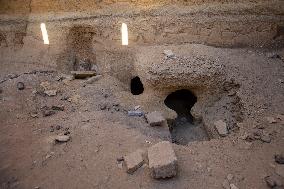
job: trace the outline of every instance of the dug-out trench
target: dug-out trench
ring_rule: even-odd
[[[172,137],[172,142],[176,143],[177,144],[186,145],[190,142],[195,141],[199,141],[208,140],[209,138],[207,134],[207,132],[202,123],[195,120],[194,119],[194,118],[191,114],[191,109],[197,101],[197,98],[191,91],[184,89],[180,90],[178,90],[172,93],[167,96],[164,102],[167,107],[173,110],[177,113],[177,118],[169,123],[169,127]]]

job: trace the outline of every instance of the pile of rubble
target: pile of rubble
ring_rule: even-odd
[[[149,169],[152,177],[156,179],[165,178],[169,178],[173,177],[177,175],[178,164],[177,163],[177,158],[170,142],[166,141],[162,141],[152,146],[146,151],[144,151],[140,149],[121,158],[117,159],[118,163],[123,165],[127,173],[132,174],[137,170],[144,165]]]

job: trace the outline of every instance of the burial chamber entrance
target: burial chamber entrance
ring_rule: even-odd
[[[137,76],[132,79],[131,80],[130,86],[131,90],[131,93],[134,95],[139,95],[143,93],[144,92],[144,88],[143,84],[138,76]]]
[[[171,122],[169,126],[172,137],[173,142],[179,144],[183,145],[187,145],[189,142],[198,141],[208,140],[209,139],[206,131],[202,124],[195,121],[193,116],[191,114],[191,109],[197,101],[197,97],[190,91],[185,89],[181,89],[183,90],[178,90],[172,93],[167,96],[164,102],[166,106],[173,110],[177,113],[177,118]]]

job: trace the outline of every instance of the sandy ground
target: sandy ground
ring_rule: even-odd
[[[234,177],[231,182],[241,189],[264,189],[268,188],[264,180],[266,176],[274,174],[276,168],[283,165],[275,164],[274,155],[278,153],[284,153],[284,137],[283,120],[277,118],[279,114],[284,114],[284,72],[283,61],[278,58],[269,58],[271,54],[259,50],[243,49],[221,49],[203,46],[189,46],[182,48],[189,54],[193,51],[201,52],[210,56],[220,57],[220,64],[226,65],[225,72],[236,80],[240,85],[238,92],[244,107],[244,118],[238,129],[231,131],[228,137],[211,139],[210,141],[196,141],[185,146],[173,144],[178,159],[179,171],[175,178],[164,180],[155,180],[150,177],[149,171],[146,165],[141,168],[132,175],[128,174],[117,165],[117,158],[134,151],[139,148],[144,149],[162,140],[163,136],[149,127],[144,118],[127,116],[127,111],[134,108],[124,99],[131,99],[131,94],[127,86],[114,77],[104,74],[100,80],[92,84],[86,84],[80,80],[64,81],[58,80],[60,73],[39,71],[51,69],[34,64],[8,63],[1,62],[1,90],[0,97],[1,101],[0,118],[0,188],[40,188],[44,189],[79,188],[123,188],[168,189],[172,188],[185,189],[213,189],[222,188],[223,180],[231,173]],[[267,143],[260,140],[247,141],[243,139],[245,133],[250,133],[252,129],[257,129],[268,133],[272,142]],[[70,131],[71,140],[62,144],[53,144],[53,136]],[[46,81],[50,82],[48,88],[58,90],[57,96],[51,97],[42,94],[40,84]],[[54,115],[43,117],[42,111],[46,105],[50,107],[64,105],[64,111],[55,111]],[[22,82],[26,85],[24,90],[17,90],[17,82]],[[18,74],[18,77],[3,81],[9,74]],[[274,117],[277,123],[269,123],[267,117]],[[130,98],[121,98],[122,94]],[[57,130],[56,125],[62,126]]]

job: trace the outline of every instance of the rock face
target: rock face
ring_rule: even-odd
[[[124,157],[124,165],[126,169],[127,173],[131,174],[135,172],[136,170],[142,166],[144,162],[143,156],[143,152],[142,150],[138,150]]]
[[[167,122],[165,118],[164,118],[160,112],[155,111],[147,114],[145,115],[147,116],[145,116],[147,120],[147,121],[150,125],[150,126],[154,127],[155,126],[167,126]]]
[[[157,179],[162,178],[169,178],[175,176],[177,173],[177,169],[178,167],[177,162],[177,158],[170,142],[166,141],[163,141],[149,148],[148,151],[149,166],[151,173],[152,177]]]
[[[221,120],[214,122],[214,125],[216,129],[220,136],[224,137],[228,135],[228,130],[227,126],[225,122]]]

